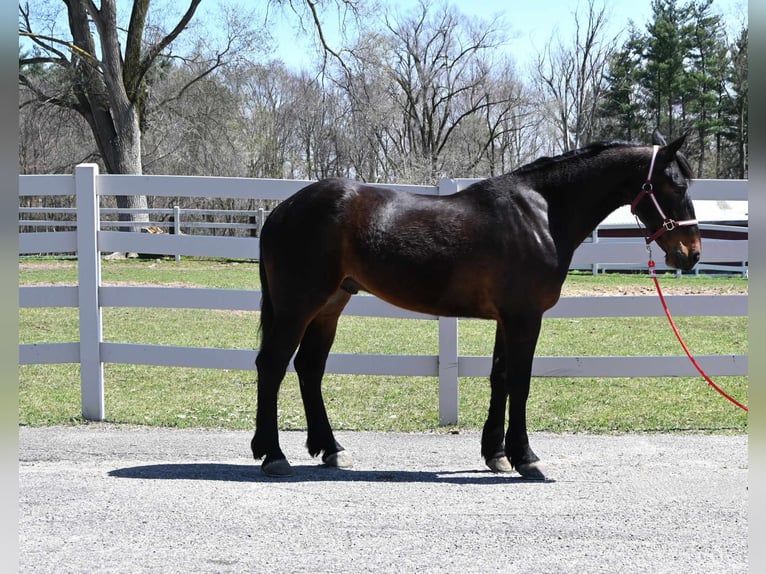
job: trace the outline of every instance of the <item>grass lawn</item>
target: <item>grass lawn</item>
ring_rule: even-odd
[[[528,411],[529,429],[562,432],[653,432],[658,431],[747,432],[747,415],[716,394],[700,377],[692,378],[573,379],[533,378]],[[106,364],[106,417],[113,422],[163,426],[250,429],[255,425],[255,372]],[[326,375],[323,389],[333,427],[338,429],[363,430],[422,431],[438,427],[438,384],[436,378]],[[104,310],[104,337],[107,341],[249,349],[258,347],[258,312],[129,308],[108,308]],[[664,318],[545,319],[537,355],[678,355],[683,354]],[[160,259],[103,261],[102,277],[105,284],[181,285],[238,289],[259,289],[257,265],[250,262]],[[26,425],[81,424],[78,365],[24,365],[19,368],[19,422]],[[333,352],[437,354],[437,324],[433,321],[342,317]],[[748,352],[748,317],[678,317],[677,324],[695,354],[740,354]],[[20,308],[20,343],[77,341],[78,337],[78,310],[63,308]],[[572,274],[565,286],[565,294],[654,292],[646,275],[606,275]],[[21,258],[19,284],[76,284],[77,264],[73,259]],[[460,428],[481,428],[490,395],[487,379],[460,379]],[[666,291],[690,293],[747,293],[747,280],[738,278],[668,276],[661,280]],[[460,321],[460,355],[486,355],[491,354],[494,324],[484,321]],[[290,429],[306,428],[296,378],[290,373],[283,383],[280,399],[280,425]],[[715,382],[740,401],[747,402],[747,377],[718,377]]]

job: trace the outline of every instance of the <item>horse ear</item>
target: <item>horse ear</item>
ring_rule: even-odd
[[[657,156],[658,165],[668,165],[675,160],[677,162],[682,174],[688,179],[693,178],[693,171],[688,161],[679,151],[685,142],[688,132],[685,132],[679,137],[668,144],[661,147]]]
[[[655,145],[666,146],[666,141],[664,137],[660,132],[659,129],[655,128],[652,134],[652,144]]]
[[[684,133],[669,144],[658,144],[663,145],[662,154],[666,157],[667,161],[671,161],[675,158],[676,154],[684,144],[688,134]],[[663,140],[664,143],[664,137]]]

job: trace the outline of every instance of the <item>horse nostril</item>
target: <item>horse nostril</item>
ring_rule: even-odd
[[[691,260],[693,264],[697,264],[699,262],[700,258],[701,255],[699,251],[694,251],[691,255]]]

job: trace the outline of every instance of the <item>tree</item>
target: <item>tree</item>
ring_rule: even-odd
[[[592,140],[595,129],[597,114],[606,86],[606,73],[612,51],[612,41],[603,38],[606,21],[606,7],[597,8],[594,0],[590,0],[584,20],[579,12],[574,12],[575,34],[572,47],[568,47],[561,43],[554,45],[552,38],[544,51],[538,56],[536,75],[542,93],[547,94],[556,131],[559,137],[561,151],[568,151],[582,146]]]
[[[479,131],[473,139],[467,134],[464,141],[475,140],[479,153],[467,155],[474,157],[473,168],[481,167],[480,171],[474,172],[472,176],[495,176],[508,172],[524,163],[524,147],[521,143],[523,134],[530,126],[531,109],[526,87],[518,80],[513,63],[507,60],[504,65],[498,66],[492,80],[487,83],[487,100],[494,104],[484,109],[481,115]]]
[[[712,0],[690,0],[684,5],[675,0],[653,0],[653,17],[643,35],[633,30],[629,39],[611,62],[609,91],[603,107],[602,130],[612,127],[619,134],[630,139],[642,139],[656,127],[670,135],[688,131],[687,157],[695,164],[698,177],[730,177],[734,174],[744,175],[746,123],[741,122],[746,115],[747,87],[747,62],[742,46],[746,49],[747,41],[746,26],[737,42],[727,42],[721,17],[712,12]]]
[[[403,157],[410,157],[416,178],[432,181],[440,175],[440,158],[462,121],[492,105],[484,88],[491,69],[481,61],[500,41],[499,31],[492,25],[472,26],[455,11],[448,7],[431,12],[429,2],[422,1],[414,15],[398,18],[388,18],[386,24],[390,37],[391,50],[382,64],[385,85],[389,87],[391,97],[400,111],[404,120],[399,142]]]
[[[152,110],[142,134],[142,157],[144,172],[149,173],[164,173],[217,176],[242,174],[244,162],[239,133],[242,122],[237,94],[226,81],[226,74],[209,75],[190,84],[193,79],[198,78],[200,70],[188,64],[180,66],[169,60],[157,67],[149,97],[148,107]],[[177,96],[184,89],[183,97]]]
[[[93,161],[95,154],[89,139],[89,128],[81,116],[72,110],[36,105],[36,97],[22,86],[19,93],[20,102],[24,102],[19,109],[19,172],[23,174],[39,174],[70,171],[75,164],[87,161]],[[37,84],[45,87],[58,85],[62,82],[61,71],[40,65],[31,66],[28,73],[34,77]],[[30,53],[21,57],[31,57]]]
[[[748,82],[748,28],[744,26],[730,48],[731,60],[727,82],[732,121],[726,123],[730,125],[729,139],[734,145],[736,153],[733,159],[731,173],[733,177],[746,178],[748,171],[748,163],[747,158],[749,93]],[[719,154],[723,151],[719,137],[718,148]]]
[[[38,32],[40,26],[52,26],[52,22],[43,15],[51,5],[43,1],[30,8],[29,3],[19,5],[19,33],[35,45],[37,52],[19,59],[19,81],[41,104],[73,110],[84,118],[91,130],[100,157],[107,172],[118,174],[142,174],[142,133],[147,125],[147,105],[152,72],[162,57],[171,57],[170,48],[193,19],[202,0],[191,0],[175,22],[163,29],[157,24],[163,20],[158,12],[169,7],[164,5],[150,15],[150,0],[134,0],[127,25],[118,21],[117,0],[62,0],[67,12],[67,34],[49,35]],[[199,51],[190,58],[199,72],[180,91],[208,76],[239,51],[247,50],[254,37],[246,17],[229,9],[222,46],[204,58]],[[54,66],[63,70],[66,80],[54,94],[38,82],[30,71],[40,65]],[[316,0],[274,0],[274,4],[288,4],[292,8],[310,13],[315,29],[322,35]],[[146,209],[147,201],[145,196],[117,197],[117,207]],[[147,221],[147,215],[133,213],[122,218],[134,222]],[[336,5],[353,8],[354,0],[333,0]]]
[[[341,175],[379,182],[430,183],[445,173],[459,177],[482,177],[506,172],[537,157],[577,147],[595,139],[646,140],[657,124],[665,132],[690,130],[688,157],[705,176],[743,177],[747,172],[747,24],[733,40],[723,36],[709,9],[711,0],[653,0],[654,18],[642,32],[633,26],[629,40],[617,52],[605,34],[606,12],[592,0],[573,16],[576,30],[570,39],[551,39],[540,57],[536,76],[531,82],[517,76],[512,59],[501,54],[503,21],[485,22],[425,0],[409,13],[398,13],[389,7],[359,27],[349,26],[354,42],[329,40],[320,23],[337,7],[339,22],[369,4],[356,0],[269,0],[269,19],[278,13],[305,23],[304,30],[316,36],[319,58],[299,73],[247,50],[256,33],[244,17],[231,13],[219,36],[210,24],[196,30],[198,0],[183,5],[155,4],[143,22],[139,62],[127,55],[136,53],[136,10],[151,0],[125,2],[134,12],[117,13],[117,64],[109,63],[100,33],[113,0],[33,0],[36,7],[19,6],[20,28],[27,35],[20,53],[20,166],[27,174],[66,170],[79,161],[100,161],[110,173],[138,163],[133,172],[307,178]],[[86,13],[87,31],[75,37],[42,25],[60,22],[41,8],[58,3],[69,15]],[[157,53],[139,82],[128,73]],[[158,53],[155,49],[171,37],[191,10],[189,25]],[[117,84],[118,97],[109,95],[110,85]],[[265,47],[266,30],[257,43]],[[164,8],[170,15],[157,19]]]
[[[281,63],[272,62],[265,66],[247,64],[238,73],[238,90],[241,109],[240,116],[240,128],[243,147],[246,151],[247,176],[274,178],[293,177],[294,173],[289,156],[290,151],[295,145],[296,123],[301,114],[293,107],[295,78]]]
[[[597,129],[595,133],[596,139],[610,140],[621,139],[628,141],[647,140],[649,134],[645,99],[639,81],[641,69],[640,48],[644,40],[635,27],[631,27],[628,39],[620,50],[616,51],[611,55],[606,76],[606,87],[599,111]]]
[[[102,0],[99,7],[91,0],[63,0],[66,7],[71,40],[41,35],[33,29],[29,4],[19,5],[22,35],[29,37],[42,51],[41,55],[20,60],[19,79],[41,102],[73,110],[81,115],[91,128],[98,150],[107,172],[117,174],[141,174],[141,128],[146,101],[147,77],[159,55],[173,42],[189,23],[201,0],[192,0],[177,24],[156,42],[146,43],[145,32],[150,0],[135,0],[127,29],[124,55],[121,46],[116,0]],[[25,72],[28,65],[41,63],[57,65],[64,70],[69,83],[65,92],[55,95],[46,92]],[[146,196],[117,197],[117,207],[147,209]],[[147,213],[125,215],[124,220],[148,221]]]
[[[724,31],[721,17],[711,13],[712,0],[692,3],[688,59],[687,68],[682,86],[685,95],[683,111],[686,119],[693,121],[698,141],[692,143],[696,148],[698,177],[716,177],[720,167],[720,157],[717,153],[715,160],[708,165],[707,154],[711,139],[718,140],[718,136],[724,128],[723,110],[728,57]]]
[[[692,29],[691,18],[692,12],[689,5],[679,6],[676,0],[652,0],[652,7],[654,20],[647,25],[646,49],[644,57],[646,63],[641,80],[643,85],[652,96],[651,108],[654,113],[654,125],[662,132],[669,135],[677,133],[686,126],[678,126],[682,100],[686,58],[689,53],[690,34]]]

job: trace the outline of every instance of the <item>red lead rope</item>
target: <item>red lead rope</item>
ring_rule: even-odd
[[[653,280],[662,305],[665,313],[674,332],[683,349],[696,369],[712,388],[725,398],[743,410],[748,412],[749,408],[729,395],[716,385],[704,371],[692,355],[680,334],[672,317],[661,290],[655,271],[655,262],[650,258],[648,263],[649,269],[649,273]]]

